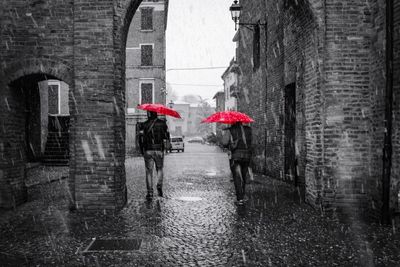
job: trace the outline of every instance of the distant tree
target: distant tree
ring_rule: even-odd
[[[182,97],[182,101],[192,104],[200,104],[202,100],[202,98],[200,96],[191,94],[187,94],[189,95],[185,95]]]
[[[212,132],[213,130],[212,124],[208,123],[201,123],[201,120],[213,114],[214,110],[208,102],[200,97],[201,101],[198,106],[197,111],[197,118],[196,123],[198,127],[198,132],[203,136],[204,136]]]

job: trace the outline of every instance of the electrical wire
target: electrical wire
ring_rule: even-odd
[[[190,70],[204,70],[221,69],[225,69],[229,67],[225,66],[222,66],[224,67],[200,67],[184,68],[174,68],[166,69],[166,72],[171,71]]]
[[[184,86],[191,86],[206,87],[223,87],[223,85],[219,85],[203,84],[187,84],[173,83],[169,83],[169,82],[167,83],[171,85]]]

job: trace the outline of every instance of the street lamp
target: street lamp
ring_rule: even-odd
[[[250,26],[254,27],[255,26],[257,25],[264,26],[267,24],[265,23],[259,23],[261,22],[255,23],[239,22],[241,14],[242,8],[242,7],[238,2],[238,0],[234,0],[234,2],[230,7],[229,9],[231,13],[232,19],[235,23],[235,30],[237,30],[237,25]],[[253,28],[251,28],[247,27],[251,30],[253,30]]]

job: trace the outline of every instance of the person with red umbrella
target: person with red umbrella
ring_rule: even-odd
[[[146,200],[153,200],[153,169],[155,164],[157,175],[157,189],[159,197],[163,197],[163,190],[162,190],[164,174],[163,175],[164,153],[164,143],[170,139],[168,128],[166,121],[158,118],[157,113],[176,117],[180,119],[180,115],[175,111],[160,104],[143,104],[137,107],[139,109],[146,110],[148,119],[144,123],[140,124],[139,146],[144,157],[146,172],[146,183],[147,191]]]
[[[246,179],[246,175],[251,172],[249,168],[252,154],[251,152],[252,140],[252,131],[250,127],[242,124],[245,123],[255,122],[250,117],[243,113],[232,111],[221,111],[223,112],[218,112],[203,120],[202,122],[216,122],[220,123],[231,124],[231,126],[225,130],[228,132],[226,141],[223,145],[229,149],[231,153],[230,166],[233,176],[237,200],[237,205],[242,205],[244,202]]]

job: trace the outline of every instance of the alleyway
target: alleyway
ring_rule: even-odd
[[[258,176],[248,187],[249,200],[244,207],[237,207],[234,203],[235,198],[233,184],[230,178],[226,155],[216,147],[198,144],[187,144],[185,153],[170,153],[166,157],[166,173],[164,191],[165,198],[156,198],[151,204],[145,201],[144,165],[141,158],[127,159],[128,206],[117,215],[105,214],[87,217],[76,213],[70,213],[67,208],[68,191],[65,179],[50,183],[29,187],[29,202],[12,211],[2,212],[0,219],[0,266],[228,266],[400,266],[400,235],[394,228],[342,222],[325,216],[302,202],[297,191],[277,181]],[[130,251],[84,251],[93,239],[135,239],[140,246]]]

